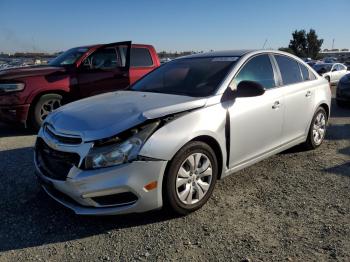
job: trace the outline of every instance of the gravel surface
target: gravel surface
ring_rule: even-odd
[[[52,200],[41,190],[35,178],[32,157],[32,149],[35,139],[33,134],[15,127],[0,125],[0,261],[158,261],[171,260],[196,261],[350,261],[350,109],[341,109],[334,105],[326,142],[315,151],[303,151],[299,146],[245,169],[218,182],[212,198],[201,210],[185,217],[175,217],[160,211],[134,215],[107,217],[85,217],[77,216]]]

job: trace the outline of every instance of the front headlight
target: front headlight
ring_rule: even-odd
[[[134,135],[122,142],[106,146],[98,147],[93,147],[90,151],[88,155],[85,160],[85,167],[88,169],[93,169],[113,166],[129,162],[136,159],[143,145],[149,137],[156,129],[160,122],[158,121],[133,130]],[[114,137],[110,140],[116,140]]]
[[[5,93],[18,91],[22,91],[24,89],[25,85],[24,83],[0,83],[0,93]]]

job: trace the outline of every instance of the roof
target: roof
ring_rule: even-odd
[[[205,57],[240,57],[248,53],[256,51],[257,50],[228,50],[224,51],[216,51],[204,53],[195,54],[187,56],[186,57],[186,58]]]

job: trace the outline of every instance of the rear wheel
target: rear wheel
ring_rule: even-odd
[[[307,140],[304,145],[309,149],[314,149],[320,146],[325,138],[327,122],[327,114],[324,108],[320,107],[319,107],[313,117],[310,127]]]
[[[191,142],[186,145],[176,154],[171,162],[166,175],[163,188],[163,195],[166,206],[176,213],[183,215],[187,214],[196,210],[203,206],[208,200],[212,194],[217,179],[218,171],[218,166],[215,154],[211,147],[205,143],[195,141],[197,142]]]
[[[62,96],[58,94],[46,94],[41,96],[34,106],[32,112],[32,117],[31,115],[32,121],[32,125],[34,129],[38,130],[41,126],[43,122],[49,114],[58,108],[62,105]]]

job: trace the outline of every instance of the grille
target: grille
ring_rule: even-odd
[[[66,144],[72,144],[74,145],[83,143],[81,138],[77,136],[67,135],[61,135],[54,132],[52,127],[48,125],[45,125],[44,131],[51,137],[61,143]]]
[[[36,146],[36,152],[38,165],[43,174],[48,177],[57,180],[66,180],[68,174],[70,170],[73,166],[77,166],[78,168],[80,157],[78,154],[58,151],[51,148],[39,137]]]

